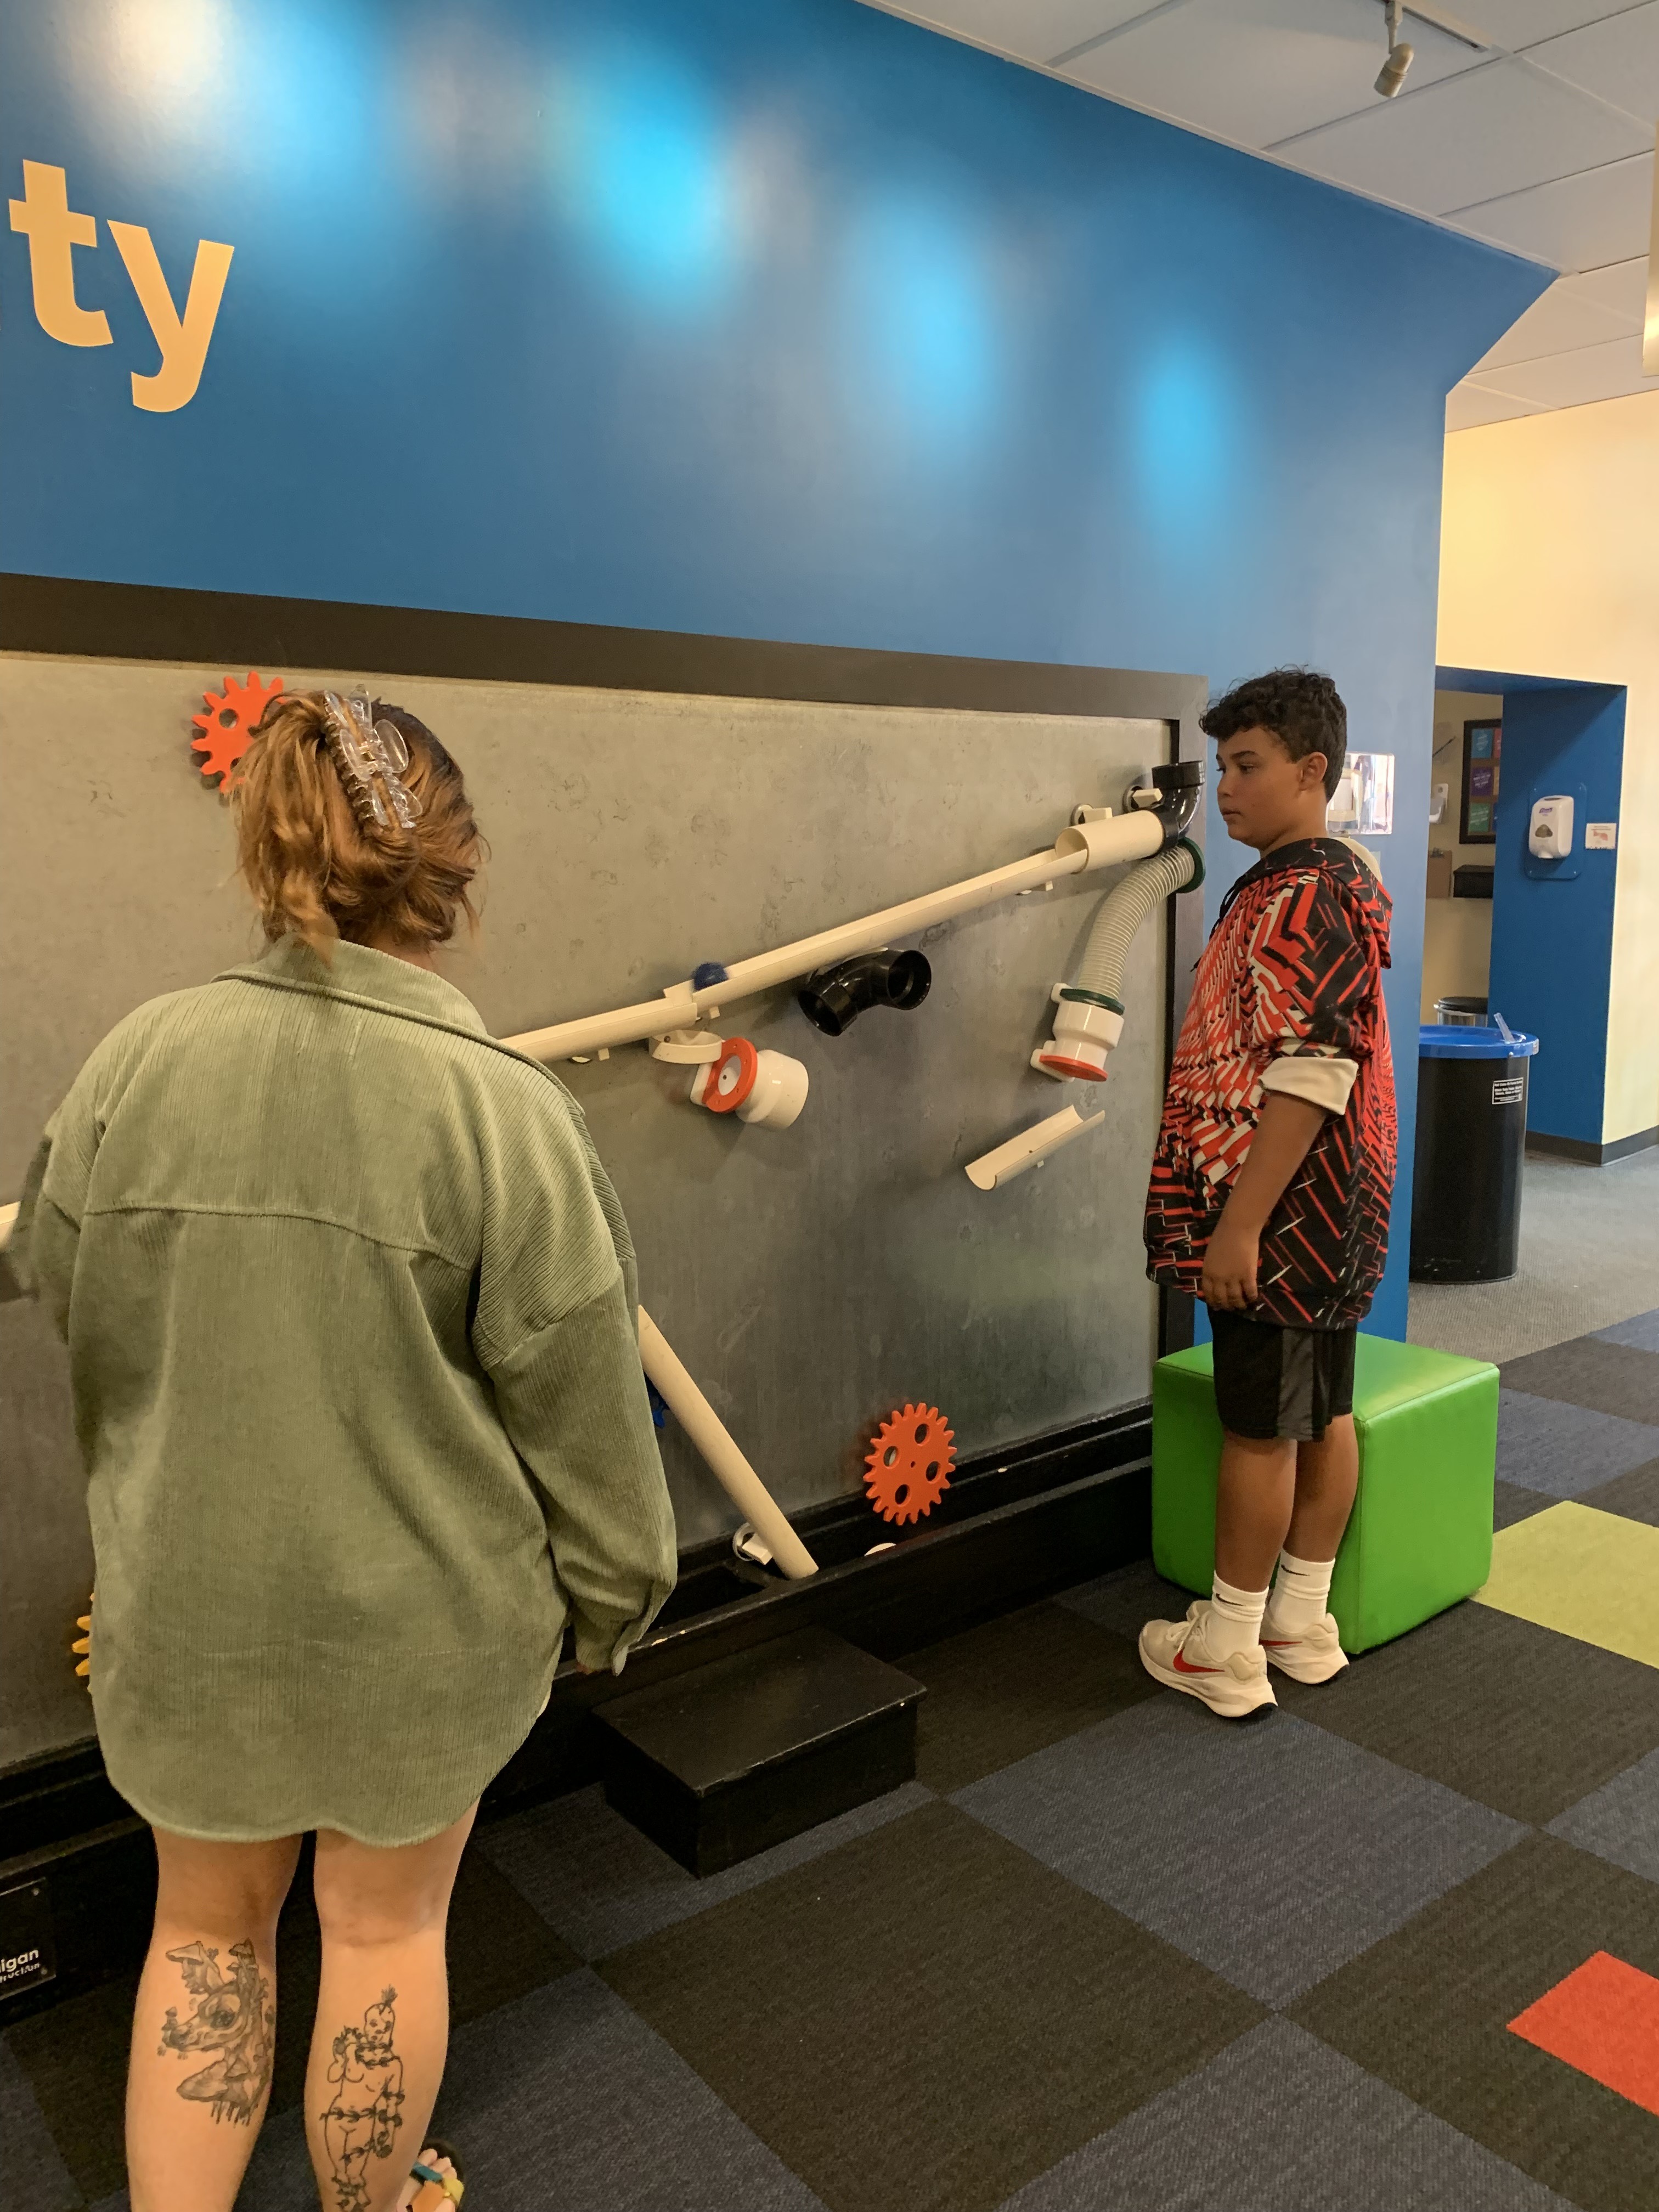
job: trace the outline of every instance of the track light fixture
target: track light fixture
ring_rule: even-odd
[[[1389,49],[1387,59],[1375,82],[1375,91],[1384,99],[1392,99],[1400,93],[1414,57],[1413,46],[1400,39],[1403,0],[1385,0],[1385,21]]]

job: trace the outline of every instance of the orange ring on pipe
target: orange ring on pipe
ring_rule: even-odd
[[[1043,1054],[1039,1055],[1042,1066],[1046,1070],[1054,1071],[1077,1079],[1102,1083],[1108,1079],[1109,1071],[1083,1061],[1056,1054]]]
[[[701,1103],[710,1110],[720,1115],[734,1111],[749,1097],[757,1079],[758,1056],[756,1047],[746,1038],[734,1037],[724,1040],[719,1057],[709,1066]],[[723,1079],[731,1070],[736,1070],[728,1087]]]

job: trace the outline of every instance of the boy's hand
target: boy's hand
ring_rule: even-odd
[[[1259,1232],[1231,1218],[1232,1208],[1225,1208],[1208,1243],[1199,1292],[1206,1305],[1242,1312],[1256,1302],[1259,1246]]]

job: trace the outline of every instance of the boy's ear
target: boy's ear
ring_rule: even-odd
[[[1322,785],[1328,771],[1328,757],[1322,752],[1314,751],[1302,757],[1298,765],[1304,788],[1309,788],[1316,781]]]

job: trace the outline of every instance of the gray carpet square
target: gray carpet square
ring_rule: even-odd
[[[1194,1595],[1163,1578],[1147,1559],[1065,1592],[1056,1601],[1133,1641],[1149,1619],[1182,1619]]]
[[[1559,1400],[1500,1389],[1497,1474],[1504,1481],[1547,1492],[1555,1498],[1574,1498],[1659,1455],[1659,1428]]]
[[[4,2042],[0,2038],[0,2172],[4,2173],[6,2212],[76,2212],[85,2200],[57,2149],[27,2077]]]
[[[1601,1340],[1659,1354],[1659,1308],[1594,1333]]]
[[[1659,1423],[1659,1358],[1650,1352],[1587,1335],[1522,1356],[1500,1365],[1500,1385],[1528,1395],[1566,1401],[1641,1423]]]
[[[919,1711],[918,1776],[929,1788],[945,1794],[1158,1692],[1131,1643],[1070,1607],[1044,1601],[902,1656],[897,1663],[927,1687]]]
[[[1641,1466],[1581,1494],[1580,1502],[1595,1509],[1651,1525],[1659,1527],[1659,1456]]]
[[[1261,2009],[1239,1990],[958,1810],[936,1802],[752,1891],[610,1956],[599,1972],[835,2212],[992,2212],[1012,2193],[1202,2063],[1260,2020]]]
[[[1659,1750],[1655,1750],[1549,1823],[1551,1832],[1567,1841],[1659,1884]]]
[[[1000,2212],[1574,2212],[1568,2202],[1287,2021],[1270,2019],[1243,2036],[1200,2071],[1165,2092],[1006,2201]]]
[[[468,2026],[455,2039],[433,2125],[455,2142],[468,2163],[468,2200],[484,2206],[604,2208],[604,2212],[823,2212],[818,2200],[719,2098],[704,2081],[593,1974],[583,1970]]]
[[[956,1794],[953,1803],[1265,2003],[1284,2005],[1517,1842],[1525,1832],[1519,1824],[1309,1723],[1277,1712],[1243,1723],[1225,1722],[1172,1693],[1125,1712]]]
[[[1280,1708],[1521,1822],[1543,1826],[1659,1746],[1659,1669],[1482,1605],[1464,1603],[1361,1656],[1332,1685],[1314,1687],[1279,1680],[1276,1686]]]
[[[477,1844],[581,1959],[594,1960],[773,1879],[933,1799],[921,1784],[911,1784],[723,1872],[698,1881],[607,1805],[598,1785],[501,1821],[479,1832]]]

